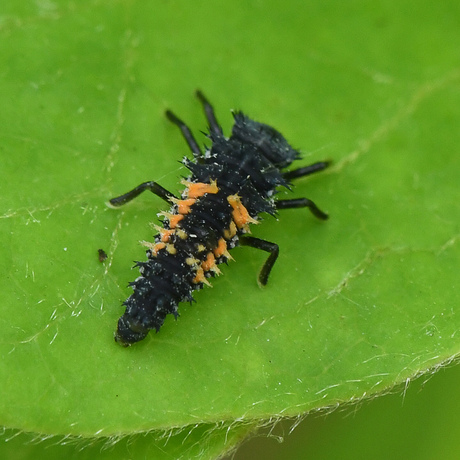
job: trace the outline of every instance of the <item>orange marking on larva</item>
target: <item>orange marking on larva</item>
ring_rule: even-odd
[[[202,262],[201,267],[205,272],[210,271],[211,271],[217,275],[220,275],[221,273],[220,269],[218,267],[215,262],[215,258],[213,254],[214,253],[208,253],[206,260]]]
[[[166,229],[162,228],[161,227],[160,232],[161,241],[165,243],[169,242],[170,238],[175,232],[175,230],[171,229]]]
[[[147,247],[151,252],[153,256],[157,256],[158,252],[166,247],[166,243],[163,242],[153,243],[145,241],[141,241],[141,244]]]
[[[216,258],[223,257],[224,257],[228,260],[234,260],[232,256],[230,254],[227,249],[227,243],[224,238],[221,238],[218,243],[218,247],[213,250],[213,254],[214,254]],[[236,233],[236,227],[234,223],[232,221],[234,229]]]
[[[258,222],[250,216],[246,208],[241,202],[239,195],[231,195],[226,198],[233,209],[232,214],[233,219],[237,227],[240,229],[247,227],[247,224],[253,224]]]
[[[180,221],[184,218],[184,215],[182,214],[179,214],[175,215],[170,215],[172,216],[168,219],[169,221],[169,225],[171,229],[175,229]]]
[[[178,200],[176,203],[179,215],[180,214],[188,214],[190,211],[190,207],[196,202],[196,198],[187,198],[189,199],[182,200]]]
[[[205,193],[214,194],[218,193],[219,189],[215,180],[211,180],[211,183],[209,184],[197,182],[191,182],[184,180],[180,182],[186,186],[185,195],[188,198],[197,198],[202,197]]]
[[[159,243],[155,244],[154,248],[152,250],[152,254],[156,256],[160,250],[165,248],[167,244],[159,242],[161,243]]]
[[[202,262],[201,266],[205,272],[208,271],[210,271],[213,267],[217,266],[215,264],[215,258],[213,254],[212,253],[208,253],[206,260]]]
[[[204,274],[204,271],[200,266],[197,270],[195,278],[194,277],[193,282],[197,284],[199,283],[203,283],[209,286],[211,286],[211,284],[207,279]]]
[[[213,251],[213,252],[216,258],[220,257],[224,254],[227,249],[227,244],[224,238],[222,238],[218,241],[218,245]]]

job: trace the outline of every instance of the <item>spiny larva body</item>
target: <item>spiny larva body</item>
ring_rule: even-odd
[[[162,226],[155,226],[158,232],[152,243],[144,243],[147,247],[147,261],[136,263],[141,275],[130,285],[134,292],[124,303],[126,310],[119,320],[115,340],[126,347],[145,338],[149,331],[154,329],[158,332],[168,314],[178,317],[178,304],[183,301],[193,301],[192,292],[209,283],[208,279],[220,273],[218,265],[232,259],[228,251],[238,245],[245,245],[266,251],[270,254],[259,275],[259,283],[264,286],[280,251],[277,244],[246,235],[250,224],[257,224],[261,213],[275,214],[279,209],[308,207],[317,218],[324,219],[329,217],[310,200],[305,198],[276,201],[275,196],[278,186],[290,188],[290,181],[325,169],[329,165],[326,161],[289,171],[282,171],[300,157],[299,152],[293,149],[282,135],[272,127],[252,120],[240,112],[234,113],[234,124],[230,138],[225,137],[215,117],[213,107],[201,92],[197,90],[197,96],[203,106],[209,125],[209,136],[212,145],[203,153],[186,124],[170,111],[165,112],[168,119],[179,127],[193,155],[193,161],[185,157],[182,162],[190,171],[190,177],[181,181],[185,189],[178,198],[155,182],[146,182],[125,194],[110,200],[110,206],[120,206],[136,197],[145,190],[149,190],[170,204],[170,211],[158,214],[163,216]]]

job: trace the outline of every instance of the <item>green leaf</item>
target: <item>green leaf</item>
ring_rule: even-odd
[[[0,423],[9,428],[37,433],[37,440],[50,435],[112,440],[138,433],[153,433],[146,439],[133,438],[140,452],[154,448],[176,458],[213,458],[231,447],[259,423],[363,398],[383,391],[450,360],[460,352],[458,275],[459,255],[458,159],[460,104],[458,54],[458,4],[450,1],[432,7],[388,0],[379,4],[330,2],[203,2],[199,5],[173,2],[87,2],[4,2],[0,8],[1,168],[0,197],[2,323]],[[193,92],[199,86],[212,101],[226,133],[231,129],[230,108],[240,108],[257,120],[273,125],[305,153],[301,165],[332,158],[334,165],[326,172],[296,183],[293,196],[307,196],[331,214],[329,222],[319,222],[306,211],[289,210],[253,229],[254,236],[278,242],[282,252],[265,290],[257,287],[256,276],[267,255],[245,248],[233,250],[234,259],[210,288],[197,293],[195,305],[181,305],[179,321],[169,317],[161,331],[127,350],[116,345],[112,338],[123,300],[131,293],[126,284],[138,275],[131,262],[146,257],[139,241],[152,239],[150,224],[164,205],[159,198],[144,195],[119,210],[109,209],[104,202],[146,180],[155,180],[174,192],[180,190],[179,180],[186,172],[177,162],[189,151],[177,131],[162,115],[166,108],[174,109],[197,133],[207,126]],[[105,262],[97,260],[100,247],[109,255]]]

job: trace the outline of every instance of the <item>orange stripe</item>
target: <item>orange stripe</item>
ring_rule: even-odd
[[[193,282],[197,284],[199,283],[203,283],[209,286],[211,286],[211,285],[204,275],[204,272],[202,268],[200,266],[197,270],[195,278],[194,277]]]
[[[155,256],[157,256],[158,252],[166,247],[166,244],[161,242],[160,243],[156,243],[151,250],[152,254]]]
[[[201,266],[205,272],[208,271],[209,271],[216,266],[215,263],[215,258],[213,254],[212,253],[208,253],[206,260],[202,262]]]
[[[232,214],[233,219],[237,227],[240,229],[244,227],[250,223],[257,223],[257,221],[250,216],[246,208],[241,202],[239,195],[231,195],[226,198],[233,209]]]
[[[192,198],[188,198],[190,199],[182,200],[178,200],[176,203],[178,209],[178,213],[181,214],[187,214],[190,212],[190,208],[196,201],[196,199]]]
[[[222,238],[218,241],[218,245],[213,251],[214,254],[217,258],[222,256],[225,252],[227,248],[227,244],[224,238]]]
[[[176,214],[178,215],[171,215],[168,219],[170,228],[172,229],[176,228],[178,224],[184,217],[184,215],[180,214]]]
[[[169,242],[170,237],[174,234],[175,230],[171,229],[165,229],[161,228],[160,233],[161,237],[161,241],[165,243],[168,242]]]
[[[198,198],[202,196],[207,193],[212,194],[216,194],[219,190],[216,181],[213,181],[209,184],[199,182],[195,183],[186,181],[182,182],[187,186],[186,193],[187,198]]]

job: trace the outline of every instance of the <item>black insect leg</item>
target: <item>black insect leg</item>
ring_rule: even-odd
[[[202,156],[202,152],[189,127],[179,118],[175,114],[169,110],[166,110],[165,114],[169,121],[170,121],[180,128],[182,134],[194,156],[198,158]]]
[[[248,246],[265,251],[270,253],[268,258],[262,267],[258,277],[258,281],[259,285],[264,286],[267,284],[268,278],[271,271],[278,257],[279,253],[279,246],[275,243],[270,242],[257,238],[248,236],[244,236],[239,239],[241,246]]]
[[[147,190],[150,191],[161,198],[165,201],[171,204],[173,199],[177,198],[170,192],[157,183],[152,181],[148,181],[150,182],[145,182],[136,187],[132,190],[120,196],[113,198],[109,200],[109,204],[114,207],[118,207],[123,205],[132,200],[138,196],[143,192]]]
[[[301,208],[308,207],[312,214],[316,217],[320,219],[325,220],[329,217],[326,213],[322,211],[316,206],[314,202],[306,198],[297,198],[299,199],[280,200],[276,201],[275,205],[276,205],[277,210],[282,209],[297,208]]]
[[[222,129],[216,119],[213,107],[208,100],[200,90],[196,90],[196,95],[202,104],[207,119],[210,127],[211,132],[218,135],[222,135],[223,133]]]
[[[283,175],[284,178],[289,181],[290,180],[306,176],[323,170],[330,165],[330,161],[321,161],[323,162],[318,162],[305,167],[303,167],[290,171],[284,172]]]

